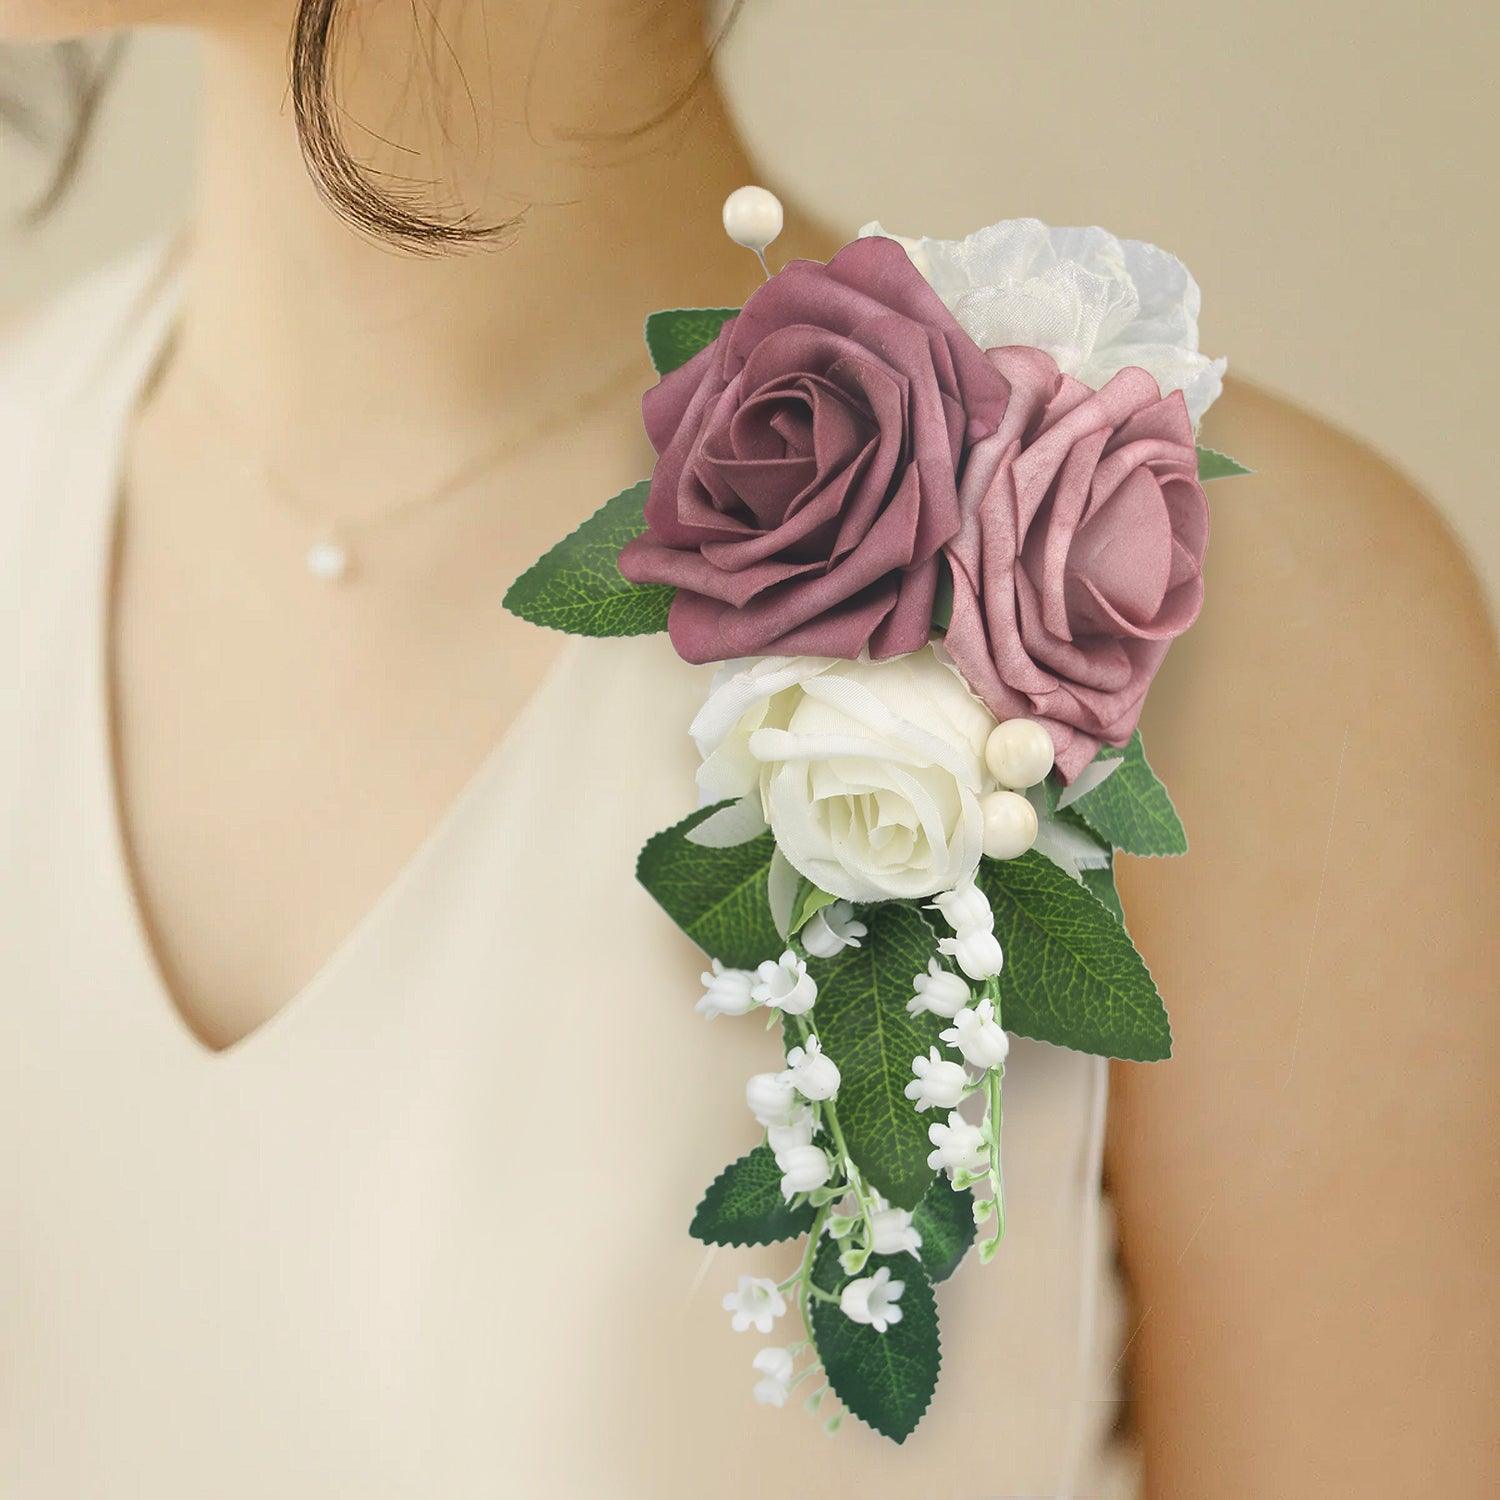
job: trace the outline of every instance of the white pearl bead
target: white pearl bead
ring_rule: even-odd
[[[1046,729],[1035,719],[1014,718],[998,724],[988,737],[985,749],[986,764],[1001,786],[1015,790],[1022,790],[1041,782],[1052,769],[1054,761],[1053,742]]]
[[[344,577],[348,569],[349,560],[347,550],[335,541],[321,541],[310,546],[305,555],[305,562],[309,571],[315,578],[325,582],[338,582]]]
[[[1032,847],[1038,832],[1037,814],[1031,803],[1018,792],[1004,790],[987,793],[979,800],[983,821],[982,852],[991,859],[1004,860],[1017,858]]]
[[[736,243],[757,253],[763,252],[781,233],[784,221],[783,207],[778,198],[768,190],[757,186],[744,186],[731,193],[723,204],[723,222],[726,233]]]

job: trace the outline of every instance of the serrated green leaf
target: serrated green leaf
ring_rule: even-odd
[[[847,1317],[836,1303],[815,1299],[812,1306],[812,1334],[830,1386],[848,1411],[878,1432],[900,1444],[916,1428],[931,1402],[942,1361],[937,1307],[931,1284],[919,1261],[904,1255],[872,1257],[860,1275],[871,1276],[882,1267],[888,1268],[892,1279],[903,1283],[900,1320],[883,1333]],[[839,1244],[829,1238],[818,1250],[813,1267],[813,1283],[836,1296],[850,1279],[839,1268]]]
[[[1080,876],[1085,887],[1123,926],[1125,922],[1123,908],[1116,888],[1113,871],[1113,861],[1112,856],[1110,865],[1102,869],[1081,869]]]
[[[995,930],[1006,956],[1000,982],[1003,1026],[1010,1031],[1082,1052],[1139,1061],[1157,1061],[1171,1055],[1171,1030],[1165,1008],[1149,972],[1122,925],[1085,888],[1035,850],[1007,861],[982,860],[977,878],[995,913]]]
[[[780,1189],[781,1172],[768,1145],[762,1144],[727,1167],[711,1184],[696,1211],[690,1227],[691,1236],[706,1244],[729,1246],[766,1245],[803,1236],[809,1232],[816,1216],[811,1204],[788,1205]]]
[[[721,803],[698,811],[648,840],[637,861],[637,879],[682,929],[705,953],[731,967],[752,968],[765,959],[777,957],[785,948],[772,919],[767,892],[767,880],[774,843],[770,831],[728,849],[709,849],[689,842],[685,834],[726,803]]]
[[[589,637],[616,637],[655,633],[666,629],[668,612],[675,590],[662,585],[633,585],[619,573],[618,556],[623,547],[646,529],[642,508],[650,485],[648,479],[616,495],[572,533],[562,540],[513,582],[502,601],[508,610],[533,624]]]
[[[683,364],[716,339],[725,322],[739,313],[739,308],[683,308],[662,310],[649,314],[645,324],[645,339],[654,367],[663,376]]]
[[[976,1237],[976,1227],[973,1215],[973,1194],[967,1190],[955,1191],[946,1175],[936,1177],[913,1213],[913,1222],[921,1236],[920,1260],[930,1280],[935,1284],[944,1280],[956,1270]]]
[[[1248,475],[1254,472],[1234,459],[1216,450],[1199,445],[1197,449],[1198,475],[1200,481],[1205,482],[1221,478]]]
[[[923,914],[914,906],[887,902],[861,914],[869,930],[859,948],[848,948],[832,959],[808,962],[820,990],[811,1020],[823,1046],[839,1067],[842,1082],[835,1102],[839,1121],[850,1154],[863,1174],[893,1205],[915,1209],[933,1176],[927,1165],[929,1113],[919,1113],[903,1092],[913,1078],[912,1061],[935,1045],[944,1022],[927,1013],[912,1017],[905,1010],[914,993],[912,982],[937,952],[937,938]]]
[[[1146,757],[1138,729],[1123,750],[1108,745],[1101,750],[1097,759],[1121,758],[1124,762],[1106,781],[1071,804],[1068,810],[1076,813],[1097,834],[1123,852],[1145,856],[1183,855],[1188,847],[1186,832],[1164,785],[1155,775]]]

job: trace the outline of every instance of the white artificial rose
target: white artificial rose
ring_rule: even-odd
[[[1210,359],[1198,351],[1199,286],[1179,259],[1149,243],[1120,239],[1100,228],[1052,228],[1034,219],[1005,220],[956,241],[891,235],[876,222],[864,226],[860,236],[881,235],[898,241],[967,333],[984,349],[1020,344],[1045,350],[1065,372],[1097,390],[1125,366],[1142,367],[1156,378],[1163,394],[1181,389],[1195,426],[1221,391],[1226,361]]]
[[[985,786],[984,745],[996,721],[968,689],[940,647],[933,646],[879,663],[814,657],[768,658],[736,664],[721,674],[691,730],[704,760],[697,777],[702,794],[709,801],[757,794],[785,859],[803,876],[834,896],[861,902],[924,897],[948,890],[972,876],[981,855],[983,822],[978,799]]]

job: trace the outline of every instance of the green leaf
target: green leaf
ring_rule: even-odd
[[[654,367],[661,376],[683,364],[716,339],[724,323],[739,312],[739,308],[684,308],[656,311],[647,316],[645,326],[645,339]]]
[[[794,935],[820,910],[838,900],[836,896],[822,890],[804,877],[800,879],[792,910],[792,917],[789,930]]]
[[[1184,854],[1188,847],[1187,835],[1164,785],[1157,779],[1146,758],[1138,729],[1124,748],[1104,746],[1096,759],[1123,758],[1123,763],[1106,781],[1071,804],[1069,810],[1077,813],[1094,832],[1126,853],[1148,856]]]
[[[1198,476],[1201,481],[1205,482],[1221,478],[1253,474],[1254,471],[1242,465],[1234,459],[1218,451],[1200,445],[1197,449],[1198,463]]]
[[[1081,869],[1080,876],[1085,887],[1123,926],[1125,922],[1123,908],[1116,887],[1113,872],[1113,861],[1112,856],[1110,866],[1102,869]]]
[[[954,600],[954,586],[951,565],[945,555],[940,557],[940,570],[934,600],[932,626],[934,630],[946,632],[951,623]]]
[[[934,1180],[913,1213],[913,1222],[921,1236],[920,1259],[929,1279],[935,1284],[944,1280],[956,1270],[976,1236],[976,1227],[973,1216],[973,1194],[967,1190],[955,1191],[946,1175],[941,1175]]]
[[[1167,1014],[1150,973],[1120,922],[1085,888],[1035,850],[1007,861],[982,860],[977,878],[995,913],[995,928],[1006,957],[1000,981],[1003,1025],[1009,1031],[1083,1052],[1140,1061],[1162,1060],[1171,1054],[1171,1034]]]
[[[711,1184],[696,1211],[689,1230],[693,1237],[706,1244],[726,1246],[766,1245],[803,1236],[811,1229],[816,1213],[809,1203],[789,1207],[780,1190],[781,1171],[769,1146],[762,1144],[727,1167]]]
[[[721,803],[698,811],[647,841],[637,861],[637,879],[680,927],[704,952],[731,967],[754,968],[760,961],[778,956],[785,947],[772,920],[766,883],[774,844],[770,831],[728,849],[710,849],[689,842],[685,834],[727,803]]]
[[[812,1332],[828,1382],[847,1410],[881,1434],[900,1443],[916,1428],[931,1402],[942,1361],[938,1317],[932,1286],[920,1263],[908,1255],[872,1257],[860,1275],[871,1276],[882,1267],[889,1268],[892,1279],[903,1283],[900,1320],[883,1333],[847,1317],[836,1303],[815,1299],[812,1305]],[[836,1296],[849,1281],[839,1266],[839,1243],[828,1238],[818,1250],[813,1267],[813,1283]]]
[[[914,1209],[933,1178],[925,1160],[931,1148],[926,1132],[933,1115],[918,1112],[903,1091],[913,1079],[912,1061],[935,1045],[944,1022],[928,1013],[910,1017],[905,1008],[914,995],[912,980],[937,952],[937,940],[924,915],[913,905],[889,903],[871,907],[861,915],[869,930],[859,948],[847,948],[831,960],[811,960],[809,966],[820,990],[811,1019],[824,1048],[839,1067],[842,1081],[834,1104],[849,1153],[863,1174],[893,1205]]]
[[[558,543],[510,585],[503,602],[508,611],[534,624],[583,636],[612,637],[655,633],[665,629],[674,590],[663,585],[633,585],[620,574],[617,557],[624,546],[647,529],[642,510],[650,482],[646,479],[615,496],[571,534]]]

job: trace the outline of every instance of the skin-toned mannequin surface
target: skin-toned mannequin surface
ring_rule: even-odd
[[[543,684],[560,642],[504,613],[502,585],[648,463],[637,396],[654,378],[640,345],[641,315],[652,307],[737,304],[760,274],[718,227],[723,196],[754,177],[702,66],[699,7],[526,0],[351,7],[336,66],[351,146],[385,177],[488,223],[525,215],[498,247],[418,257],[363,238],[328,209],[307,173],[287,102],[287,0],[170,4],[0,0],[0,37],[55,37],[146,24],[193,25],[204,37],[204,115],[198,210],[178,252],[183,297],[174,337],[129,432],[107,615],[115,791],[135,897],[165,991],[204,1049],[229,1049],[275,1020],[375,905]],[[1495,1334],[1476,1247],[1493,1236],[1495,677],[1485,609],[1460,555],[1422,500],[1378,461],[1314,419],[1232,381],[1202,435],[1258,471],[1214,488],[1207,608],[1154,686],[1144,730],[1194,840],[1188,860],[1121,862],[1130,925],[1174,1010],[1175,1058],[1167,1067],[1116,1069],[1107,1168],[1133,1301],[1120,1342],[1151,1497],[1480,1495],[1492,1463]],[[602,1446],[619,1476],[618,1496],[757,1495],[817,1473],[822,1494],[843,1494],[815,1423],[737,1408],[726,1393],[750,1358],[713,1316],[674,1319],[697,1266],[675,1178],[649,1196],[665,1227],[646,1247],[606,1365],[540,1347],[558,1325],[518,1307],[509,1359],[558,1387],[551,1405],[508,1395],[485,1479],[442,1467],[450,1495],[600,1493],[565,1471],[507,1467],[511,1445]],[[1017,1386],[980,1277],[965,1290],[943,1393],[975,1426],[935,1428],[931,1447],[846,1447],[848,1493],[962,1499],[986,1404]],[[582,1077],[675,1065],[695,1094],[691,1127],[727,1143],[743,1138],[739,1082],[759,1064],[732,1036],[641,1025],[610,1034]],[[500,459],[448,498],[370,528],[349,587],[309,583],[304,514],[355,528],[500,448]],[[572,1390],[631,1391],[630,1414],[581,1438],[569,1422]],[[603,1180],[593,1210],[605,1226],[641,1209],[609,1184],[623,1147],[594,1148],[577,1144]],[[792,225],[772,256],[828,255],[834,242]],[[517,1082],[516,1133],[558,1106]],[[677,735],[695,688],[686,680],[661,712]],[[559,1256],[558,1285],[586,1284],[591,1262]],[[505,1138],[453,1147],[454,1159],[506,1154]],[[267,480],[267,466],[296,479],[296,509]],[[1011,1483],[1001,1454],[980,1500]],[[677,992],[690,996],[697,965],[683,953]]]

